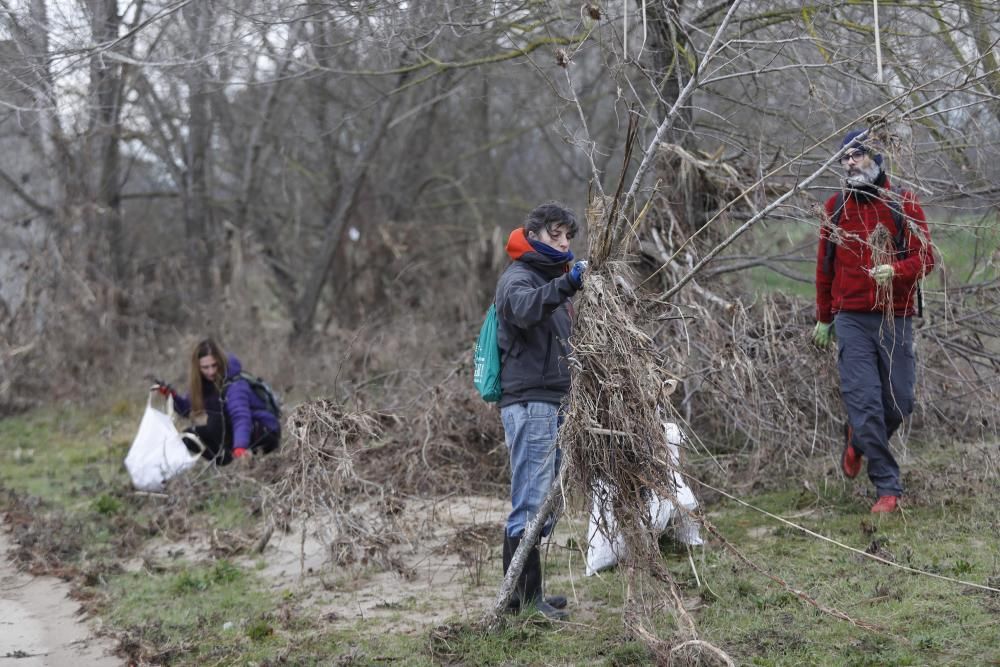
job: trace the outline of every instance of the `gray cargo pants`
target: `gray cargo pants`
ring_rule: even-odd
[[[880,497],[888,495],[900,496],[902,492],[899,467],[889,448],[889,440],[905,418],[912,413],[914,404],[915,366],[911,317],[898,317],[888,320],[880,313],[839,312],[834,318],[838,347],[838,365],[842,396],[853,433],[852,444],[868,461],[868,474]]]

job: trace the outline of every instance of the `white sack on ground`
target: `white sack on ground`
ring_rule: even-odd
[[[602,481],[594,494],[588,529],[588,545],[586,575],[591,576],[597,572],[615,565],[623,554],[624,545],[611,508],[608,487]],[[684,544],[699,545],[703,543],[700,537],[698,524],[687,515],[698,507],[697,500],[681,474],[675,470],[673,474],[676,487],[676,497],[679,504],[686,511],[676,512],[672,499],[659,497],[656,493],[650,493],[649,506],[650,525],[657,535],[662,534],[674,517],[676,538]],[[675,468],[679,465],[679,447],[684,437],[679,427],[674,422],[663,422],[666,445],[671,463]]]
[[[144,491],[158,491],[162,489],[165,482],[191,467],[200,457],[191,453],[184,444],[172,420],[172,397],[167,400],[168,412],[160,411],[152,406],[152,393],[150,393],[145,412],[140,423],[138,431],[124,462],[135,488]]]

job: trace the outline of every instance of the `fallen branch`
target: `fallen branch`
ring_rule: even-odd
[[[515,589],[515,585],[524,567],[528,554],[540,537],[542,529],[548,516],[554,513],[559,506],[558,501],[561,495],[561,485],[553,483],[537,513],[528,523],[518,547],[513,555],[512,559],[493,605],[487,612],[480,621],[480,625],[488,632],[493,632],[499,627],[501,616],[506,610]]]

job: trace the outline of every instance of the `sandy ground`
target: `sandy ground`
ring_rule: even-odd
[[[494,601],[501,578],[501,535],[510,503],[504,499],[476,496],[454,496],[438,499],[408,499],[400,518],[405,527],[398,535],[400,541],[392,546],[393,567],[380,562],[337,565],[331,563],[329,541],[322,538],[322,526],[314,522],[307,528],[304,544],[301,531],[274,535],[262,555],[238,555],[233,561],[260,578],[278,598],[288,591],[296,593],[299,612],[321,619],[330,626],[361,634],[400,633],[420,633],[447,620],[477,621]],[[125,565],[128,570],[139,571],[150,562],[169,562],[179,559],[194,562],[211,560],[211,544],[205,535],[192,534],[180,542],[151,541],[141,555]],[[574,578],[583,578],[583,558],[565,549],[557,549],[549,556],[565,566],[572,575],[554,577],[550,582],[570,596]],[[572,522],[565,520],[560,522],[553,538],[557,544],[566,544]]]
[[[313,521],[307,529],[304,543],[301,531],[274,535],[262,555],[241,555],[233,560],[242,567],[256,574],[277,597],[289,590],[298,593],[304,611],[338,627],[385,632],[416,633],[456,615],[467,620],[477,619],[491,603],[498,587],[502,529],[509,505],[504,499],[473,496],[455,496],[436,500],[409,499],[401,517],[406,528],[398,534],[400,541],[391,548],[396,568],[377,563],[338,566],[331,562],[328,540],[324,539],[322,526]],[[179,558],[193,562],[212,560],[210,539],[203,534],[192,534],[178,542],[151,540],[140,555],[124,565],[127,570],[140,571],[148,562],[169,562]],[[259,569],[260,559],[267,564]]]
[[[294,591],[299,613],[308,614],[333,627],[362,634],[420,633],[446,620],[477,621],[492,604],[501,580],[500,541],[509,504],[503,499],[475,496],[453,496],[439,499],[408,499],[399,519],[402,527],[391,549],[392,563],[374,562],[338,566],[332,563],[323,523],[311,522],[303,539],[301,530],[273,536],[262,554],[241,554],[232,559],[242,567],[256,574],[277,597]],[[51,577],[33,577],[17,572],[5,557],[10,545],[9,536],[0,530],[0,667],[73,667],[122,665],[121,661],[110,656],[111,642],[96,638],[94,628],[77,617],[78,604],[68,597],[69,585]],[[586,524],[564,517],[555,531],[547,558],[557,566],[550,570],[549,591],[568,595],[575,620],[587,621],[593,601],[579,599],[575,593],[585,571],[583,556],[575,549],[564,548],[568,541],[585,542]],[[194,532],[179,541],[152,539],[138,556],[123,564],[126,570],[140,571],[150,563],[213,561],[213,536]]]
[[[313,603],[319,615],[335,625],[378,628],[381,632],[416,633],[456,616],[466,620],[477,620],[491,603],[499,581],[499,538],[509,505],[504,499],[464,496],[438,500],[410,501],[405,510],[408,523],[415,528],[414,535],[395,552],[405,573],[378,568],[364,572],[337,571],[328,564],[319,564],[314,571],[325,571],[334,586],[314,587]],[[275,544],[276,553],[267,572],[276,587],[284,587],[287,575],[299,573],[298,544]],[[320,544],[311,541],[312,556],[320,560],[325,557]]]
[[[34,577],[17,571],[7,558],[11,543],[6,531],[0,530],[0,666],[5,667],[116,667],[124,663],[111,655],[112,645],[110,641],[96,638],[93,627],[78,616],[79,604],[69,597],[70,585],[54,577]]]

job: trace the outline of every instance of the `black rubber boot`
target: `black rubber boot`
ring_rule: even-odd
[[[527,563],[517,583],[507,607],[507,612],[516,613],[521,609],[521,600],[525,598]],[[519,537],[510,537],[505,535],[503,550],[503,572],[506,577],[510,564],[521,540]],[[564,609],[567,605],[567,598],[563,596],[547,596],[543,601],[555,609]],[[529,555],[529,562],[532,556],[538,557],[537,546]]]
[[[503,574],[506,576],[514,554],[520,542],[520,538],[514,538],[510,537],[505,534],[503,548]],[[517,582],[515,585],[515,589],[508,603],[507,612],[516,613],[520,610],[521,605],[519,592]]]
[[[569,615],[564,609],[560,609],[551,604],[543,596],[542,572],[540,554],[538,547],[536,544],[529,552],[522,575],[523,585],[522,606],[533,605],[537,611],[550,620],[566,620]],[[562,599],[565,605],[565,598]]]

